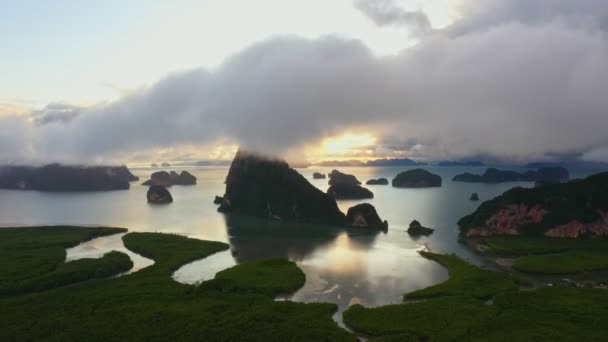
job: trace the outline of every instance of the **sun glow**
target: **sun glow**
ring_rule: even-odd
[[[321,153],[328,156],[343,157],[351,156],[352,157],[373,153],[373,146],[375,145],[377,138],[369,134],[346,134],[341,136],[332,138],[325,139],[322,143]]]

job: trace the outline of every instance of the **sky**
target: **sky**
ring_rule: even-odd
[[[604,93],[608,86],[608,2],[601,0],[371,0],[294,1],[284,0],[235,1],[85,0],[29,1],[0,0],[0,163],[145,163],[168,160],[230,159],[239,146],[295,160],[360,159],[403,157],[426,160],[453,159],[479,159],[524,162],[573,157],[608,162],[608,98]]]

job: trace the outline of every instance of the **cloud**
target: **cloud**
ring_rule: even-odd
[[[574,8],[565,2],[538,1],[532,15],[526,10],[525,2],[479,1],[479,7],[463,12],[461,20],[442,31],[424,38],[416,45],[392,57],[377,57],[360,41],[334,37],[310,40],[290,36],[270,39],[250,46],[228,59],[216,70],[195,69],[169,75],[150,87],[134,91],[116,101],[96,105],[83,110],[64,105],[53,105],[42,111],[45,124],[32,125],[24,117],[4,118],[0,140],[12,148],[0,147],[0,160],[12,160],[18,157],[63,159],[80,161],[127,158],[134,155],[141,161],[146,152],[169,148],[179,154],[180,146],[207,148],[217,141],[229,142],[268,153],[298,153],[299,148],[349,130],[365,131],[380,137],[376,151],[389,151],[397,145],[402,156],[442,159],[484,156],[516,161],[532,160],[562,154],[580,154],[608,144],[605,128],[608,124],[608,40],[603,24],[605,16],[603,1]],[[67,118],[53,111],[72,113]]]
[[[15,115],[9,115],[5,116],[0,116],[0,163],[3,164],[17,163],[27,158],[30,154],[30,145],[28,137],[30,136],[31,125],[28,122],[23,116]]]
[[[51,103],[39,110],[32,111],[30,117],[35,124],[40,125],[45,125],[53,123],[59,123],[66,124],[70,122],[83,112],[86,108],[82,106],[77,106],[59,102],[57,103]]]
[[[419,36],[429,32],[432,28],[429,20],[426,14],[421,11],[408,11],[398,6],[394,0],[355,0],[355,7],[370,19],[378,26],[393,26],[404,27],[410,30],[410,34],[414,36]]]
[[[540,27],[552,22],[559,21],[573,27],[584,27],[596,29],[608,30],[608,2],[601,0],[583,0],[579,1],[565,0],[464,0],[461,6],[462,18],[445,30],[454,35],[460,35],[480,31],[510,23],[519,23],[530,26]]]

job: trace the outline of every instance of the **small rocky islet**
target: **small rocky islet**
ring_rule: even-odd
[[[328,184],[331,185],[342,183],[356,185],[360,185],[361,183],[354,175],[346,174],[334,169],[332,172],[328,174],[329,179]]]
[[[172,203],[173,199],[171,193],[164,186],[160,185],[151,185],[148,190],[146,195],[148,203],[155,204],[165,204]]]
[[[388,230],[388,223],[385,219],[384,222],[378,215],[374,206],[368,203],[363,203],[352,207],[348,209],[346,217],[346,225],[350,227],[359,228],[370,228],[382,230]]]
[[[410,224],[408,229],[407,230],[408,234],[413,235],[411,236],[429,235],[433,233],[434,229],[422,226],[420,222],[416,220],[413,220]]]
[[[399,173],[392,181],[392,186],[399,188],[417,188],[436,187],[440,187],[442,184],[442,178],[438,175],[432,173],[424,169],[418,168]]]
[[[172,171],[168,172],[164,171],[159,171],[152,173],[149,180],[148,180],[141,184],[147,186],[154,185],[161,185],[167,187],[174,185],[195,185],[197,181],[196,177],[187,171],[184,170],[179,173]]]
[[[314,172],[313,175],[313,179],[326,179],[326,175],[318,172]]]
[[[358,185],[351,184],[347,183],[337,183],[332,185],[328,188],[327,193],[336,199],[366,199],[373,198],[374,194],[370,190],[365,188]]]
[[[366,185],[388,185],[389,183],[388,179],[384,178],[380,178],[376,179],[371,179],[366,182]]]

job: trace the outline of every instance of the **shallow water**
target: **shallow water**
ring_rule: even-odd
[[[443,186],[439,188],[419,189],[400,189],[379,185],[367,187],[376,195],[373,199],[364,201],[339,201],[339,207],[345,212],[349,207],[362,202],[373,203],[381,217],[389,221],[388,233],[332,227],[280,223],[217,213],[213,200],[215,195],[222,195],[227,168],[219,167],[199,167],[195,168],[175,168],[175,170],[187,169],[199,178],[197,186],[175,186],[170,189],[175,202],[166,206],[150,205],[146,202],[147,187],[140,185],[154,169],[133,169],[134,173],[142,178],[140,182],[132,183],[131,190],[90,193],[44,193],[33,191],[0,190],[0,226],[11,226],[63,224],[120,226],[128,228],[132,231],[150,231],[181,234],[196,238],[229,242],[232,249],[186,265],[173,274],[176,281],[195,283],[210,279],[220,270],[244,261],[273,256],[285,257],[298,263],[306,274],[306,285],[287,299],[308,302],[323,301],[337,303],[340,309],[336,319],[340,321],[340,313],[353,303],[374,306],[400,302],[404,293],[429,286],[447,279],[446,269],[422,257],[416,252],[424,248],[443,253],[454,253],[474,263],[483,265],[484,261],[458,242],[457,220],[475,209],[479,203],[496,196],[513,186],[532,186],[532,183],[508,183],[495,185],[456,183],[450,180],[455,175],[464,172],[482,173],[486,168],[452,168],[426,167],[443,177]],[[98,256],[114,248],[130,254],[138,268],[148,266],[150,261],[125,249],[119,235],[92,240],[68,251],[68,259]],[[341,167],[341,171],[356,175],[363,183],[371,178],[385,177],[390,179],[408,167]],[[433,235],[416,239],[409,236],[405,231],[410,222],[415,219],[436,230]],[[299,170],[311,183],[323,190],[327,189],[327,180],[312,180],[313,172],[328,173],[333,168],[308,168]],[[472,192],[477,192],[482,201],[474,202],[467,200]]]
[[[126,233],[118,234],[96,238],[82,243],[75,247],[66,249],[66,262],[86,258],[100,258],[109,251],[113,250],[125,253],[129,256],[133,263],[133,267],[128,271],[120,275],[123,275],[135,272],[154,264],[153,260],[144,257],[127,249],[122,242],[122,238]]]

